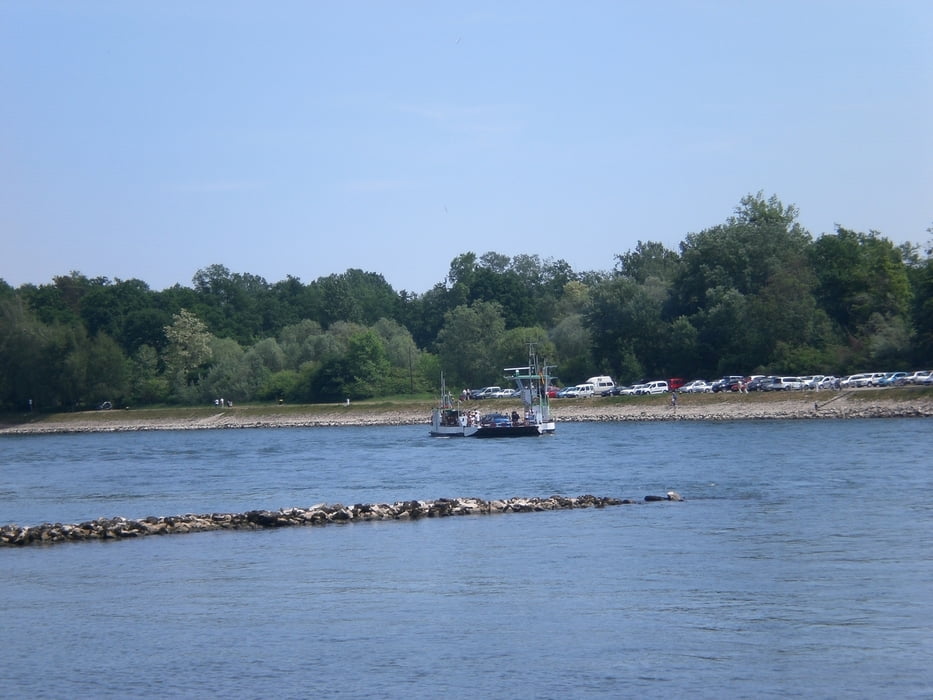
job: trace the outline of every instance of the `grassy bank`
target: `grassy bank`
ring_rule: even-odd
[[[243,427],[421,423],[428,420],[434,402],[428,397],[397,396],[342,404],[284,404],[258,403],[232,406],[154,407],[48,413],[23,413],[0,415],[0,432],[55,432],[177,428]],[[825,416],[837,410],[846,415],[874,408],[878,415],[927,413],[933,411],[933,387],[901,387],[888,389],[863,389],[840,392],[816,391],[737,394],[680,394],[676,416],[702,418],[755,416],[760,417],[799,417],[811,411]],[[552,400],[552,411],[558,420],[609,420],[626,417],[671,418],[670,395]],[[493,399],[473,403],[482,411],[510,411],[519,405],[515,400]]]

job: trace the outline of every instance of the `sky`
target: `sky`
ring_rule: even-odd
[[[640,241],[658,241],[677,251],[687,235],[725,222],[746,195],[759,192],[799,208],[799,221],[815,238],[842,227],[926,245],[933,225],[933,4],[927,0],[784,0],[780,2],[598,2],[459,2],[162,0],[158,2],[4,0],[0,2],[0,278],[13,286],[48,283],[75,270],[91,278],[140,279],[156,290],[190,283],[196,271],[217,264],[275,282],[294,276],[306,283],[353,268],[381,274],[393,288],[421,294],[444,281],[453,259],[464,253],[526,254],[567,262],[577,271],[607,271]]]

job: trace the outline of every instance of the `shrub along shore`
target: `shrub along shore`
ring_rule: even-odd
[[[863,389],[840,392],[801,392],[774,394],[679,394],[676,408],[672,406],[669,395],[551,401],[552,413],[557,422],[596,422],[696,420],[839,419],[913,417],[933,417],[933,388],[908,387],[897,389]],[[50,414],[0,416],[0,435],[62,433],[240,428],[428,425],[433,403],[426,400],[373,401],[344,404],[291,406],[249,405],[220,408],[216,407],[121,409]],[[517,407],[513,401],[501,399],[472,402],[482,412],[510,412]]]

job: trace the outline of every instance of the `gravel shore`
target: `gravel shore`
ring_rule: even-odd
[[[754,395],[704,396],[681,395],[677,408],[671,408],[668,397],[653,397],[649,400],[623,402],[600,399],[552,402],[552,414],[558,422],[594,422],[694,420],[711,421],[739,420],[883,418],[904,417],[933,417],[933,401],[926,392],[914,398],[892,398],[878,392],[853,391],[836,393],[809,393],[766,400]],[[191,415],[179,417],[176,410],[169,418],[154,410],[98,411],[44,416],[28,422],[0,425],[0,435],[59,433],[246,428],[393,425],[428,425],[431,407],[427,404],[382,407],[360,403],[349,406],[337,405],[330,407],[289,407],[280,411],[242,407],[192,411]],[[512,410],[503,403],[483,402],[481,410]]]

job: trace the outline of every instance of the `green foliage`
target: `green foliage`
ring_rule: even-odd
[[[688,234],[681,246],[681,264],[675,285],[677,292],[675,299],[678,312],[689,315],[710,305],[709,291],[719,289],[735,289],[740,295],[757,294],[774,273],[805,255],[811,236],[796,223],[797,211],[793,206],[784,206],[775,196],[765,201],[759,193],[744,198],[726,223],[701,232]]]
[[[813,269],[819,281],[817,292],[822,304],[833,320],[839,324],[846,333],[858,335],[873,314],[901,316],[907,312],[910,306],[911,292],[906,266],[902,259],[902,252],[875,232],[864,234],[837,227],[835,235],[823,235],[815,242],[810,251]]]
[[[284,327],[279,334],[278,343],[285,357],[285,366],[295,369],[300,368],[303,364],[314,360],[321,356],[320,344],[323,337],[323,330],[318,322],[306,319],[295,324]]]
[[[83,408],[105,400],[135,404],[209,401],[220,396],[233,400],[331,401],[436,390],[442,370],[450,386],[473,387],[502,382],[502,367],[524,365],[529,341],[568,384],[598,373],[612,374],[619,382],[674,376],[711,378],[722,373],[846,373],[867,368],[906,369],[933,366],[933,250],[914,244],[895,245],[877,232],[861,233],[841,227],[815,240],[798,224],[796,207],[760,193],[746,196],[722,224],[686,236],[676,252],[655,241],[638,241],[633,250],[615,254],[615,271],[574,271],[565,260],[542,259],[536,254],[462,253],[453,259],[444,280],[422,295],[395,291],[380,274],[351,269],[303,284],[296,276],[271,284],[261,277],[211,265],[196,271],[190,288],[177,285],[155,293],[141,280],[90,279],[75,271],[44,284],[12,288],[0,279],[0,407]]]
[[[668,330],[666,348],[664,355],[667,359],[667,364],[671,376],[688,377],[697,375],[697,364],[699,333],[687,317],[681,316],[676,318],[671,322]],[[632,379],[642,376],[641,372],[627,376]]]
[[[469,306],[459,306],[445,314],[443,326],[438,334],[436,345],[443,369],[451,385],[462,385],[466,387],[476,387],[493,383],[499,380],[502,367],[498,361],[497,342],[506,329],[499,303],[476,302]]]
[[[77,397],[79,401],[89,401],[93,406],[108,400],[117,405],[125,403],[129,387],[129,373],[126,358],[118,344],[105,333],[99,333],[89,340],[87,347],[86,368],[86,386]]]
[[[615,277],[600,283],[592,292],[592,297],[586,320],[593,336],[593,352],[596,368],[604,372],[621,373],[622,368],[619,362],[628,353],[638,358],[647,374],[662,374],[664,369],[662,350],[665,344],[666,326],[662,316],[663,299],[655,298],[645,286],[625,277]]]
[[[272,373],[263,363],[262,355],[251,350],[246,352],[232,339],[215,339],[211,340],[212,360],[211,367],[199,385],[199,396],[201,401],[207,403],[217,398],[222,398],[239,402],[254,399],[266,385]]]
[[[933,258],[929,258],[922,266],[918,266],[914,275],[914,303],[911,316],[916,334],[912,357],[913,366],[929,367],[933,365]]]
[[[668,286],[673,282],[679,272],[680,266],[680,258],[677,253],[666,248],[663,244],[656,242],[643,242],[638,240],[635,250],[616,255],[617,261],[617,271],[620,276],[630,279],[640,284],[645,284],[652,279],[658,280]]]
[[[550,331],[549,336],[555,349],[554,359],[557,366],[558,376],[563,379],[563,384],[573,384],[591,375],[589,373],[593,365],[591,348],[592,344],[590,329],[585,325],[583,314],[578,314],[567,315]]]
[[[524,327],[507,330],[499,338],[498,349],[499,363],[500,367],[515,367],[528,366],[530,345],[534,350],[540,361],[551,365],[555,364],[557,355],[555,346],[549,338],[546,329],[539,327]]]
[[[308,289],[316,307],[320,310],[318,319],[323,327],[328,327],[338,321],[347,321],[359,324],[371,324],[384,317],[391,318],[395,316],[399,302],[398,296],[381,275],[356,269],[351,269],[342,274],[331,275],[313,282]]]
[[[148,345],[142,345],[137,349],[130,362],[129,401],[134,405],[158,404],[167,402],[169,398],[170,385],[168,380],[160,370],[160,359],[156,349]]]
[[[294,370],[281,370],[283,371],[274,372],[269,375],[265,383],[257,394],[257,398],[261,400],[277,401],[292,400],[295,398],[300,376],[298,372]]]
[[[211,342],[213,337],[207,330],[207,326],[196,315],[182,308],[178,313],[173,315],[173,323],[163,329],[168,342],[164,359],[166,375],[171,378],[172,394],[181,403],[196,403],[204,399],[197,387],[207,368],[207,363],[211,360],[213,352]]]

